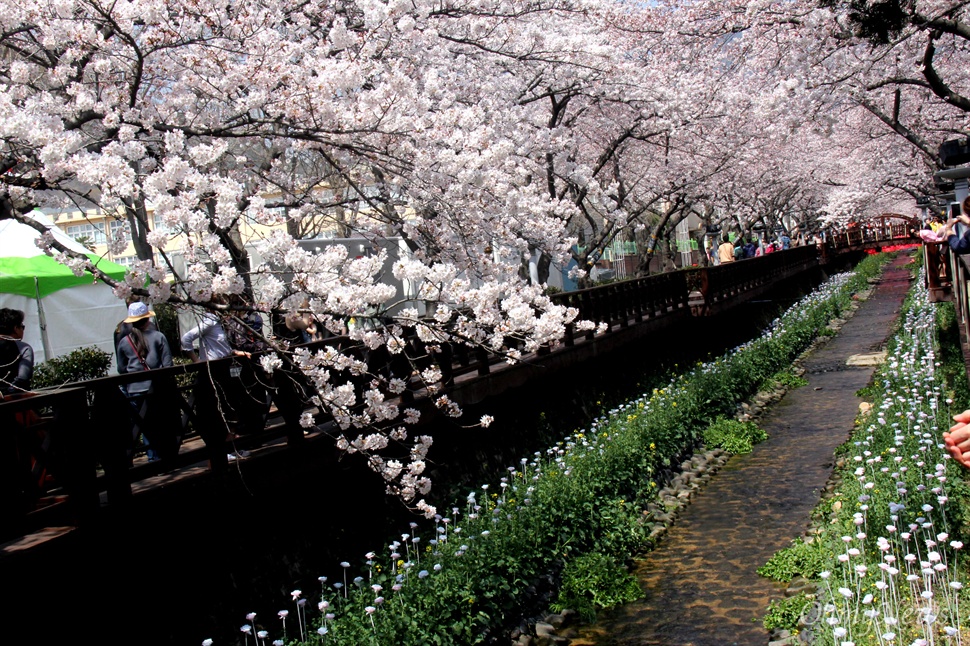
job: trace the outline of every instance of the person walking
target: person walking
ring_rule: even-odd
[[[231,366],[208,367],[197,373],[191,400],[197,418],[207,431],[201,433],[207,444],[215,442],[221,432],[225,440],[234,443],[237,438],[237,432],[244,424],[240,418],[241,402],[249,396],[240,380],[243,368],[235,364]],[[181,349],[190,356],[193,362],[207,362],[232,356],[245,356],[246,351],[233,349],[223,321],[215,313],[207,311],[201,314],[197,325],[181,336]],[[233,452],[227,454],[228,461],[233,461],[240,457],[248,457],[249,452],[243,449],[237,449],[233,443]],[[223,306],[228,300],[215,294],[212,301]],[[193,347],[198,341],[198,353]]]
[[[173,362],[171,351],[166,337],[153,326],[152,319],[156,314],[145,303],[135,302],[128,307],[129,316],[122,322],[131,325],[131,331],[120,338],[116,349],[117,359],[117,369],[120,374],[137,373],[172,366]],[[142,394],[151,389],[151,380],[134,382],[127,386],[128,393]]]
[[[744,250],[744,258],[746,259],[755,257],[757,254],[757,247],[751,238],[749,237],[745,243],[743,248]]]

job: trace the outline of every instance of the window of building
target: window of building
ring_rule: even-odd
[[[163,217],[156,214],[153,218],[153,230],[163,233],[173,233],[172,228],[166,225]]]
[[[67,235],[76,241],[80,239],[91,242],[95,244],[106,244],[106,238],[103,226],[95,225],[88,223],[68,226],[66,231]]]

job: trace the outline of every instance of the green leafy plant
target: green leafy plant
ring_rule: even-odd
[[[492,641],[508,618],[520,615],[524,602],[560,563],[566,563],[557,607],[571,606],[586,615],[639,594],[636,584],[620,564],[643,544],[642,508],[645,502],[655,499],[663,472],[699,444],[704,431],[720,418],[726,440],[751,442],[764,437],[757,427],[727,420],[740,403],[765,386],[811,343],[825,325],[849,306],[851,293],[866,282],[853,274],[841,274],[778,318],[768,333],[720,357],[679,372],[634,400],[614,406],[583,431],[577,431],[508,470],[499,486],[481,485],[437,523],[434,543],[407,537],[388,546],[391,557],[371,557],[360,579],[370,585],[324,584],[323,596],[333,611],[317,620],[331,646],[388,643],[425,644],[472,644]],[[374,604],[373,585],[381,586],[383,604]],[[418,553],[414,539],[427,546]]]
[[[813,602],[804,593],[792,597],[770,602],[763,624],[765,629],[770,631],[776,629],[797,630],[799,619]]]
[[[819,541],[808,543],[798,539],[792,545],[777,552],[765,565],[758,569],[758,574],[767,578],[783,582],[789,582],[796,576],[802,576],[806,578],[812,578],[825,569],[832,559],[832,550],[827,548]]]
[[[152,308],[156,315],[156,321],[157,329],[164,334],[171,348],[175,351],[180,347],[181,337],[179,330],[178,317],[178,312],[176,308],[170,304],[166,303],[155,303]]]
[[[752,451],[754,445],[767,439],[767,433],[752,422],[743,422],[722,417],[718,417],[704,432],[703,436],[704,444],[709,448],[722,448],[730,453],[739,454],[748,453]]]
[[[593,551],[567,563],[564,571],[562,584],[557,601],[553,605],[553,610],[558,611],[568,608],[575,610],[587,621],[594,620],[597,611],[633,601],[642,596],[642,591],[636,579],[612,557]]]
[[[56,386],[86,380],[94,379],[106,376],[113,356],[94,346],[76,349],[68,354],[53,358],[36,366],[34,372],[31,384],[33,388],[40,388]]]
[[[891,577],[895,554],[933,554],[934,561],[957,564],[967,541],[968,493],[962,468],[946,458],[938,433],[949,426],[954,403],[948,372],[966,382],[957,336],[947,339],[948,306],[930,303],[923,280],[917,280],[905,301],[893,336],[887,344],[888,361],[881,365],[865,395],[874,402],[871,413],[859,416],[851,438],[836,452],[842,456],[831,496],[820,502],[813,515],[815,540],[824,562],[819,563],[811,547],[796,545],[776,555],[759,573],[779,579],[798,573],[817,577],[820,618],[814,631],[817,643],[840,643],[847,634],[858,644],[874,644],[883,633],[879,618],[896,617],[892,632],[910,639],[924,633],[924,598],[935,598],[934,621],[949,633],[960,634],[961,609],[951,591],[963,587],[964,567],[935,567],[932,579],[918,595],[907,584]],[[788,600],[774,604],[764,622],[765,628],[792,628],[801,610],[787,607]],[[947,368],[947,353],[953,351],[956,358],[952,370]],[[860,600],[870,611],[858,613]]]
[[[960,333],[955,308],[952,302],[937,303],[935,312],[940,345],[941,372],[949,388],[948,394],[953,401],[955,410],[961,410],[968,407],[970,403],[970,387],[960,341]]]
[[[783,387],[787,390],[791,390],[797,388],[808,385],[808,381],[802,377],[798,376],[787,370],[775,374],[774,381],[778,386]]]

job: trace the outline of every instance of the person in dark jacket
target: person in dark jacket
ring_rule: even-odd
[[[37,483],[32,474],[31,451],[37,443],[37,436],[30,431],[28,421],[34,413],[30,411],[9,412],[4,410],[0,415],[0,488],[0,517],[6,520],[12,520],[29,510],[38,492]],[[3,307],[0,311],[0,401],[29,394],[33,370],[34,357],[32,347],[23,341],[25,315],[23,311]]]
[[[0,396],[5,397],[18,395],[29,391],[34,367],[34,355],[31,346],[23,341],[25,315],[23,311],[3,307],[0,311]]]
[[[744,258],[746,259],[755,257],[757,249],[757,247],[753,241],[749,237],[744,246]]]
[[[127,374],[173,366],[171,350],[166,337],[153,326],[151,319],[155,315],[145,303],[136,302],[129,305],[129,316],[122,322],[131,325],[131,331],[120,338],[116,349],[117,361],[117,369],[120,374]],[[127,388],[129,394],[143,394],[149,390],[152,381],[130,383]]]
[[[116,348],[118,374],[138,373],[173,366],[171,350],[166,337],[152,326],[152,318],[155,314],[145,303],[136,302],[129,305],[129,315],[122,323],[131,325],[130,332],[120,338]],[[158,437],[163,431],[161,422],[153,418],[150,406],[153,380],[131,382],[123,388],[131,406],[132,420],[132,438],[136,439],[143,433],[145,437],[145,444],[149,461],[154,461],[159,458],[151,444],[156,442],[153,437]]]

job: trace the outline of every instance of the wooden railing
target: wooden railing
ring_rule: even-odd
[[[333,423],[311,403],[305,377],[297,371],[278,370],[268,376],[253,359],[230,358],[83,382],[0,403],[0,462],[0,542],[53,524],[75,524],[102,507],[122,505],[132,498],[133,486],[190,465],[196,473],[225,471],[232,450],[277,446],[282,448],[302,446],[307,440],[299,418],[308,411],[322,429]],[[605,336],[568,329],[563,345],[523,357],[522,363],[541,362],[544,356],[591,344],[642,324],[662,325],[665,318],[675,322],[685,316],[710,314],[712,308],[724,308],[781,279],[812,267],[819,262],[815,245],[713,267],[694,268],[554,295],[553,301],[579,309],[579,318],[605,324]],[[444,344],[427,345],[411,334],[404,353],[392,355],[384,348],[366,352],[342,336],[306,346],[311,350],[330,345],[367,363],[368,373],[405,381],[401,404],[427,407],[429,393],[414,373],[434,364],[441,370],[446,391],[494,373],[498,364],[509,370],[503,358],[489,354],[483,348]],[[144,421],[135,417],[121,386],[146,379],[153,383]],[[135,425],[146,437],[158,460],[149,462]],[[363,375],[353,378],[359,399],[372,376]]]
[[[607,324],[609,330],[615,326],[623,327],[663,317],[688,308],[688,276],[691,270],[683,270],[573,291],[556,294],[551,298],[557,304],[577,308],[579,312],[578,320],[585,320]],[[576,342],[570,327],[565,340],[567,346]],[[596,331],[588,331],[583,335],[588,339],[592,339]]]
[[[735,298],[746,292],[772,284],[791,275],[805,270],[818,263],[818,249],[814,246],[803,246],[750,259],[692,271],[697,272],[701,278],[697,281],[707,306],[712,307],[726,300]]]
[[[244,359],[228,359],[104,378],[47,390],[0,404],[0,425],[5,443],[0,452],[4,482],[0,490],[0,541],[47,526],[55,515],[59,524],[77,523],[104,505],[119,506],[132,496],[132,484],[195,463],[205,463],[209,470],[225,470],[232,445],[227,441],[231,433],[247,431],[241,442],[264,443],[284,439],[292,444],[303,440],[299,419],[305,401],[300,377],[283,372],[270,377]],[[135,381],[152,382],[144,407],[136,411],[120,388]],[[271,390],[277,408],[273,413],[287,422],[267,425],[270,409],[267,397]],[[141,438],[147,439],[157,461],[148,462]]]
[[[848,248],[897,241],[901,243],[919,242],[915,232],[909,224],[899,223],[887,223],[882,226],[850,229],[831,234],[829,238],[827,246],[835,250],[839,250]]]
[[[962,349],[968,375],[970,375],[970,259],[967,255],[953,253],[946,244],[941,245],[925,244],[924,255],[927,287],[930,291],[931,301],[949,300],[953,301],[959,329]]]

